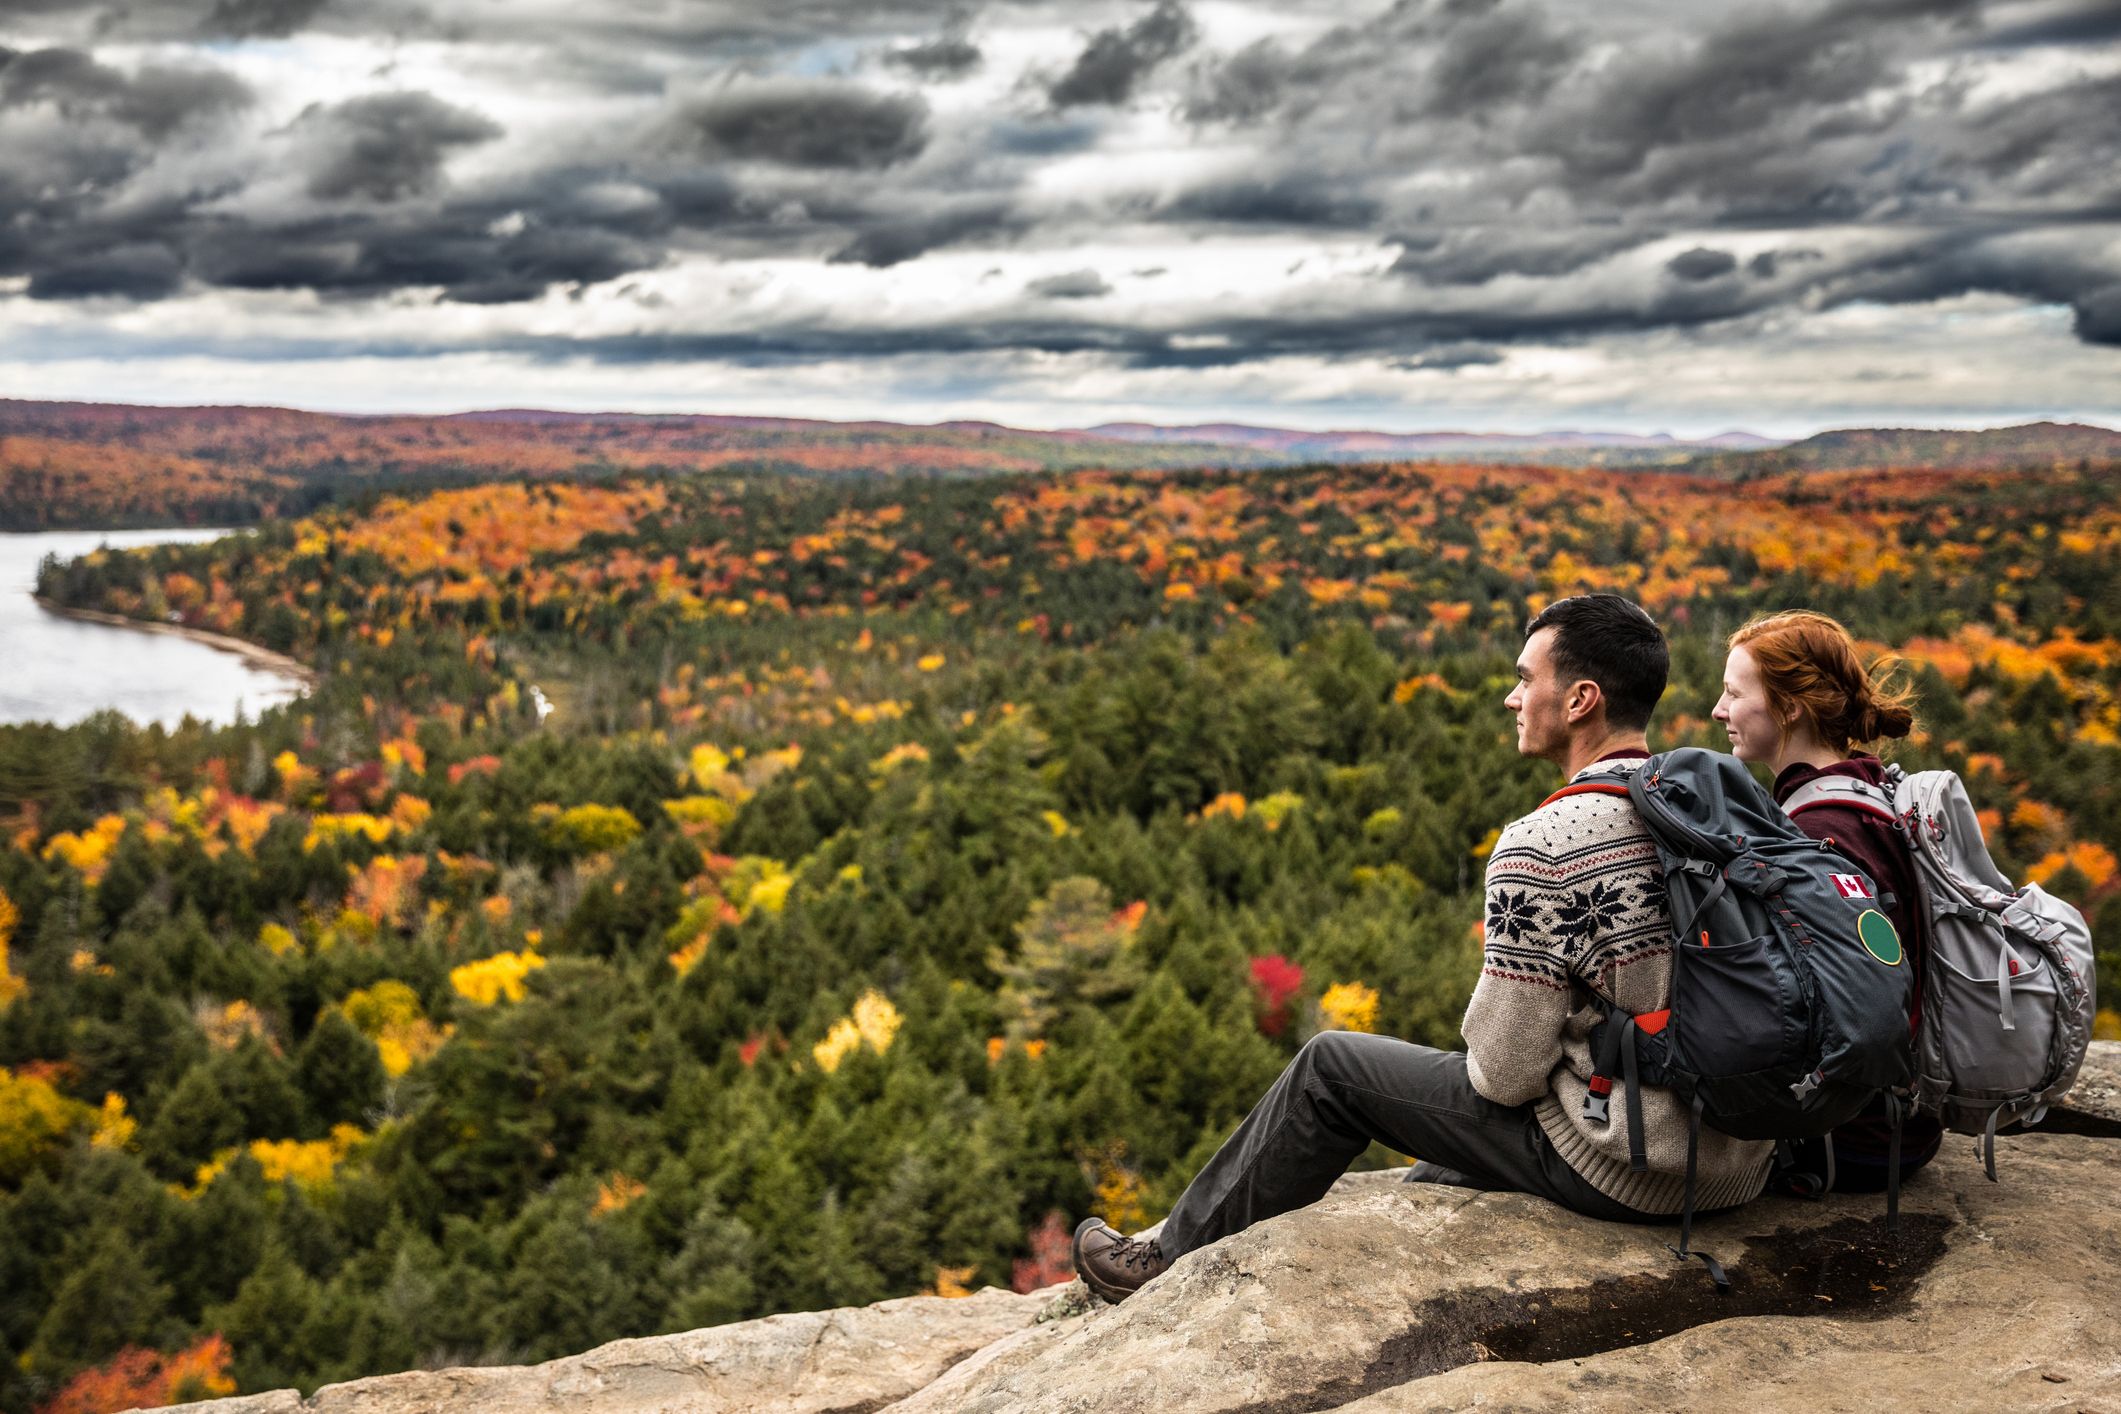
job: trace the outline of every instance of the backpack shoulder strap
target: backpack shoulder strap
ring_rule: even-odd
[[[1625,797],[1630,793],[1624,784],[1587,780],[1572,783],[1554,792],[1544,799],[1538,808],[1542,808],[1563,799],[1584,794],[1601,794]]]
[[[1934,903],[1937,890],[1991,912],[2000,911],[2017,893],[2016,887],[1998,869],[1989,854],[1977,816],[1960,777],[1946,769],[1919,772],[1905,778],[1896,788],[1896,802],[1907,825],[1915,859],[1932,886]]]
[[[1578,778],[1547,796],[1537,808],[1542,809],[1562,799],[1585,794],[1600,794],[1626,797],[1629,793],[1627,782],[1633,771],[1603,771]]]
[[[1880,787],[1848,776],[1822,776],[1800,785],[1783,804],[1784,813],[1793,817],[1809,809],[1830,805],[1847,807],[1890,824],[1898,824],[1900,818],[1891,793]]]

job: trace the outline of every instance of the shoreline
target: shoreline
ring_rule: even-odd
[[[178,624],[150,621],[94,610],[59,605],[44,596],[32,594],[34,601],[44,610],[57,616],[183,638],[242,658],[255,666],[297,680],[305,692],[315,690],[322,680],[317,672],[296,660],[245,640],[228,635]]]

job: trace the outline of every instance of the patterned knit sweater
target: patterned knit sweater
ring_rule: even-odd
[[[1588,793],[1559,799],[1510,824],[1501,833],[1488,861],[1483,969],[1463,1022],[1472,1084],[1483,1096],[1502,1105],[1530,1105],[1560,1156],[1584,1179],[1611,1198],[1646,1214],[1677,1214],[1683,1206],[1688,1124],[1685,1105],[1665,1087],[1644,1086],[1642,1108],[1648,1172],[1629,1169],[1625,1080],[1615,1077],[1609,1124],[1593,1124],[1581,1110],[1594,1067],[1588,1036],[1614,1002],[1636,1015],[1668,1006],[1672,968],[1672,930],[1653,842],[1626,797]],[[1697,1210],[1705,1211],[1749,1201],[1763,1189],[1774,1146],[1769,1142],[1737,1140],[1704,1126],[1699,1140]],[[1631,753],[1593,763],[1577,775],[1640,765]]]

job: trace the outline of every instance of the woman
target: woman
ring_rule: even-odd
[[[1721,694],[1712,714],[1727,730],[1734,754],[1742,761],[1765,764],[1774,772],[1773,795],[1779,804],[1815,777],[1839,775],[1883,786],[1884,764],[1862,745],[1907,736],[1914,726],[1911,691],[1866,668],[1847,629],[1825,614],[1800,610],[1757,617],[1731,635]],[[1800,810],[1793,820],[1807,836],[1832,840],[1835,848],[1867,872],[1888,899],[1884,909],[1906,945],[1915,972],[1910,1027],[1918,1020],[1930,934],[1922,885],[1907,845],[1889,822],[1849,804],[1826,802]],[[1797,1153],[1790,1189],[1801,1191],[1830,1174],[1836,1190],[1882,1191],[1887,1185],[1891,1132],[1883,1094],[1856,1119],[1833,1131],[1829,1170],[1825,1144]],[[1930,1116],[1912,1115],[1903,1121],[1901,1175],[1927,1164],[1941,1144],[1942,1126]]]

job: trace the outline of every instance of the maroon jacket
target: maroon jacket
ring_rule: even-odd
[[[1870,876],[1882,894],[1892,895],[1883,910],[1901,935],[1912,970],[1911,1031],[1919,1020],[1924,978],[1932,940],[1924,887],[1906,845],[1890,823],[1855,806],[1828,802],[1805,808],[1792,818],[1799,829],[1812,838],[1826,840]],[[1805,783],[1824,776],[1845,776],[1883,787],[1884,765],[1875,755],[1859,753],[1846,760],[1822,768],[1800,763],[1786,768],[1774,782],[1773,795],[1779,805]],[[1876,1152],[1882,1162],[1889,1130],[1884,1122],[1868,1113],[1837,1131],[1837,1149],[1846,1149],[1852,1141]],[[1909,1162],[1941,1142],[1942,1127],[1928,1116],[1910,1116],[1903,1130],[1903,1159]]]

